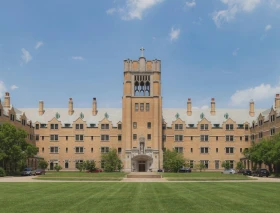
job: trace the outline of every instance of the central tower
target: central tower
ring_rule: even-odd
[[[124,170],[128,172],[132,171],[141,172],[156,171],[162,167],[162,108],[161,85],[161,61],[156,59],[154,60],[147,60],[144,56],[144,48],[141,48],[141,57],[137,60],[132,60],[128,59],[124,61],[124,85],[122,102],[123,140],[123,147],[125,148],[124,165]]]

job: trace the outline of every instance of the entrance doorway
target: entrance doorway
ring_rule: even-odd
[[[146,162],[144,161],[139,161],[139,170],[137,171],[142,172],[146,172]]]

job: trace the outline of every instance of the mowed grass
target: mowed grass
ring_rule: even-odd
[[[86,181],[91,181],[89,180],[96,181],[119,181],[123,179],[127,173],[119,172],[106,173],[106,172],[95,173],[77,172],[46,172],[46,175],[39,175],[34,179],[47,180],[63,180]]]
[[[255,178],[253,178],[246,176],[238,174],[223,174],[220,172],[193,172],[189,173],[158,173],[160,174],[165,178],[170,181],[212,181],[231,180],[255,180]]]
[[[280,183],[259,183],[255,182],[239,183],[223,183],[219,182],[205,183],[124,183],[119,182],[109,183],[100,182],[98,183],[70,183],[62,182],[60,183],[0,183],[0,212],[7,213],[19,212],[54,213],[104,212],[108,213],[113,212],[127,212],[131,213],[136,212],[177,212],[200,213],[251,213],[249,212],[258,213],[273,213],[279,212],[280,206]]]

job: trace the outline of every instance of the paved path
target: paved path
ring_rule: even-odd
[[[195,182],[280,182],[280,178],[268,178],[264,177],[262,178],[258,178],[256,177],[251,179],[257,179],[255,180],[233,180],[213,181],[169,181],[164,178],[123,178],[123,180],[119,181],[70,181],[60,180],[62,181],[56,180],[46,180],[34,179],[34,177],[30,176],[26,176],[24,177],[0,177],[0,183],[3,182],[171,182],[169,183],[180,182],[188,183]]]

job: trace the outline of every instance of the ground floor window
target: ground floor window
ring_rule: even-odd
[[[83,164],[83,160],[76,160],[76,167],[77,169],[79,164]]]
[[[215,160],[215,169],[219,169],[219,160]]]
[[[175,147],[175,149],[174,147],[175,151],[177,151],[179,153],[183,153],[183,147]]]
[[[69,167],[69,163],[67,159],[65,162],[65,169],[68,169]]]
[[[204,164],[206,169],[208,169],[209,163],[209,161],[207,160],[201,160],[200,162]]]
[[[229,162],[231,170],[232,169],[234,168],[234,162],[235,161],[231,160],[226,161]]]
[[[194,162],[193,160],[190,160],[190,168],[193,168]]]

